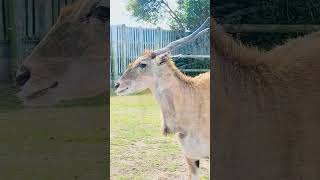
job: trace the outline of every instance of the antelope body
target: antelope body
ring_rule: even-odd
[[[214,179],[261,180],[293,180],[304,179],[313,180],[320,179],[319,167],[320,163],[320,143],[319,139],[320,133],[319,113],[320,97],[320,33],[316,32],[296,39],[290,40],[286,43],[278,46],[269,51],[262,51],[255,48],[245,46],[223,30],[222,26],[217,25],[214,19],[211,19],[212,23],[211,40],[214,68],[213,87],[215,104],[213,111],[215,119],[213,129],[215,135],[213,140],[215,144],[214,149],[215,158]]]
[[[199,179],[199,167],[200,159],[210,157],[210,72],[204,73],[192,78],[185,75],[177,69],[167,52],[181,45],[194,39],[207,30],[202,30],[208,21],[208,19],[200,28],[190,35],[186,37],[171,43],[167,47],[154,51],[145,51],[145,53],[131,64],[118,81],[115,86],[118,95],[126,95],[132,93],[141,91],[145,89],[150,89],[161,108],[163,124],[163,135],[175,133],[181,146],[190,170],[190,179]]]

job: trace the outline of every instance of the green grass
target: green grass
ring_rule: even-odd
[[[21,109],[22,107],[20,100],[14,95],[17,93],[18,93],[18,89],[14,85],[7,83],[0,83],[0,111],[10,110],[14,110]]]
[[[14,86],[7,84],[0,84],[0,129],[0,179],[11,180],[19,180],[23,179],[28,180],[71,180],[106,179],[107,161],[107,147],[106,134],[107,105],[101,102],[101,96],[74,101],[64,102],[56,107],[48,108],[24,109],[18,99],[14,95],[18,90]]]
[[[1,170],[0,179],[11,179],[54,180],[59,179],[64,180],[81,179],[85,180],[90,179],[105,179],[106,169],[107,144],[106,139],[106,106],[94,107],[78,107],[58,108],[9,110],[0,113],[0,142],[1,146],[0,151]]]
[[[60,101],[57,105],[56,103],[55,107],[71,107],[80,106],[85,107],[83,106],[90,107],[97,106],[106,105],[108,104],[107,93],[109,93],[110,92],[105,92],[92,97],[82,98],[70,100],[64,101]]]
[[[134,93],[130,95],[127,96],[145,95],[151,94],[151,91],[148,89],[145,90],[137,93]],[[112,97],[113,96],[117,96],[115,90],[114,89],[110,89],[110,96]]]
[[[50,108],[24,109],[14,95],[17,91],[14,86],[2,85],[0,89],[0,130],[0,159],[1,179],[13,179],[52,180],[59,179],[64,180],[81,179],[85,180],[92,179],[105,179],[107,164],[107,154],[106,149],[108,144],[106,140],[107,100],[103,94],[95,97],[62,102],[54,107]],[[188,171],[183,156],[174,136],[168,137],[162,137],[161,130],[160,110],[149,92],[145,91],[136,95],[121,97],[115,96],[114,92],[110,90],[111,100],[110,113],[111,117],[111,179],[135,179],[139,180],[159,178],[176,179],[186,178]],[[207,179],[205,175],[201,179]]]
[[[124,180],[139,179],[181,179],[181,177],[186,178],[188,174],[187,166],[182,155],[181,150],[174,136],[166,137],[162,136],[160,131],[161,127],[160,110],[150,94],[147,93],[143,95],[123,96],[114,96],[110,98],[111,126],[111,178],[114,179]],[[202,179],[207,179],[207,177],[203,175]],[[201,174],[205,174],[204,169]]]

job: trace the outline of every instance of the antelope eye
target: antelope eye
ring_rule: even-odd
[[[148,65],[141,63],[137,66],[140,68],[144,68]]]
[[[91,14],[95,17],[105,22],[106,20],[107,22],[110,18],[109,14],[110,12],[110,11],[109,7],[102,6],[98,6],[100,7],[97,7],[93,13]]]

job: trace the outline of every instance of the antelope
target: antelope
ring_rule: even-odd
[[[204,27],[209,23],[209,17],[199,28],[190,35],[170,43],[165,47],[154,51],[146,50],[144,54],[131,63],[115,85],[117,95],[126,95],[148,89],[150,89],[155,99],[160,106],[162,117],[163,126],[162,131],[163,135],[176,134],[190,171],[189,175],[190,179],[194,180],[199,179],[199,171],[200,159],[205,158],[210,158],[210,72],[204,73],[194,77],[187,76],[178,70],[169,54],[169,52],[178,47],[194,40],[209,29]]]
[[[106,28],[109,24],[109,0],[77,0],[61,10],[59,17],[56,22],[37,46],[33,50],[29,56],[25,59],[16,73],[16,82],[20,87],[20,91],[17,95],[26,107],[51,106],[63,100],[77,99],[87,97],[91,97],[106,92],[107,88],[106,82],[108,62],[105,57],[109,57],[108,45],[110,28]],[[86,84],[85,88],[82,84]]]
[[[229,34],[212,18],[211,40],[214,80],[213,97],[215,104],[213,110],[215,118],[213,129],[214,135],[213,142],[218,145],[214,147],[214,179],[220,179],[271,180],[320,179],[319,169],[320,165],[320,143],[319,139],[320,135],[319,111],[320,101],[320,32],[316,32],[291,40],[268,51],[244,45]]]

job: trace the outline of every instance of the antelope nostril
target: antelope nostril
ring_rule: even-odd
[[[117,82],[116,84],[115,82],[115,88],[117,89],[120,85],[121,84]]]
[[[16,83],[20,86],[23,86],[29,79],[31,75],[31,72],[26,68],[21,68],[20,72],[17,75],[15,79]]]

